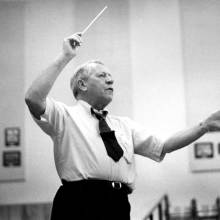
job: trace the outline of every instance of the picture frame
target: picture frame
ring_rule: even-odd
[[[5,128],[5,146],[7,147],[16,146],[20,146],[20,138],[21,132],[19,127],[7,127],[9,128]]]
[[[197,159],[210,159],[214,157],[214,147],[212,142],[198,142],[200,143],[195,143],[194,146],[194,157]]]
[[[3,163],[3,167],[20,167],[21,165],[21,152],[19,151],[4,151],[2,156],[4,157],[2,159]]]

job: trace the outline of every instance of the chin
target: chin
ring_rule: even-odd
[[[102,103],[103,107],[103,109],[108,105],[111,103],[112,99],[112,97],[107,97],[109,98],[105,98]]]
[[[96,97],[96,98],[93,102],[93,106],[97,107],[96,108],[100,110],[103,109],[112,101],[113,97],[114,96],[98,96],[100,97]]]
[[[111,97],[110,95],[107,99],[108,105],[113,99],[112,95]]]

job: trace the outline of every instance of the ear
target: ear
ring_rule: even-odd
[[[84,79],[79,79],[77,83],[78,83],[78,86],[81,91],[87,91],[87,86],[86,81],[82,80]]]

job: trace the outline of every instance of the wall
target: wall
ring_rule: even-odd
[[[59,51],[61,47],[60,43],[65,35],[72,33],[73,21],[73,3],[70,1],[25,1],[24,22],[24,45],[24,57],[25,55],[24,70],[22,74],[15,71],[16,75],[20,74],[24,76],[25,80],[23,88],[21,91],[23,99],[19,100],[25,110],[25,138],[24,142],[26,150],[26,157],[25,182],[1,183],[0,186],[0,204],[12,204],[46,202],[51,201],[55,191],[59,184],[53,160],[52,144],[49,138],[45,136],[33,122],[24,104],[24,92],[30,84],[33,79],[39,74],[41,69],[49,63]],[[68,79],[68,75],[62,77]],[[20,48],[15,46],[15,50]],[[66,93],[62,94],[65,98]],[[67,85],[63,85],[62,88],[68,85],[68,82]],[[23,113],[20,117],[16,118],[22,118]],[[67,16],[63,16],[64,13]]]
[[[41,204],[35,203],[37,204],[33,204],[7,205],[1,205],[0,208],[0,219],[3,220],[48,220],[50,219],[51,207],[52,209],[51,203],[49,204],[39,203]]]
[[[134,119],[144,125],[148,129],[150,134],[155,134],[162,139],[164,139],[175,132],[185,127],[185,105],[182,58],[181,35],[181,31],[179,19],[179,6],[178,1],[174,0],[167,1],[159,0],[153,0],[141,1],[131,1],[131,27],[132,65],[133,99]],[[151,207],[160,198],[163,193],[168,192],[172,200],[176,200],[176,196],[180,194],[182,189],[183,174],[188,173],[187,151],[183,150],[166,156],[165,160],[161,163],[157,163],[145,158],[137,157],[137,166],[138,174],[137,189],[131,198],[134,204],[138,200],[138,206],[136,205],[133,210],[137,218],[146,214],[146,207]],[[177,165],[177,160],[180,165],[182,166]]]
[[[180,1],[183,47],[184,49],[183,54],[184,64],[185,86],[187,105],[186,104],[187,122],[190,125],[194,124],[219,109],[220,103],[220,94],[219,90],[220,76],[219,77],[220,67],[219,63],[220,55],[220,29],[219,25],[220,21],[220,17],[219,13],[220,7],[220,2],[214,0],[190,1]],[[220,174],[217,170],[212,172],[200,173],[190,173],[186,176],[188,181],[187,180],[188,187],[182,190],[182,195],[178,198],[179,202],[186,197],[185,194],[189,197],[190,193],[204,204],[208,203],[212,203],[215,198],[220,195],[219,183],[220,181]],[[219,142],[219,133],[214,133],[203,136],[200,141],[208,141]]]
[[[217,1],[175,1],[151,0],[145,1],[131,1],[131,31],[133,84],[134,118],[138,121],[143,123],[159,136],[166,138],[171,134],[188,126],[194,125],[199,122],[212,112],[219,109],[219,67],[218,63],[220,54],[219,33],[219,23],[220,19],[219,15],[220,3]],[[190,145],[189,149],[183,149],[166,156],[165,160],[160,164],[138,157],[138,178],[136,194],[131,197],[132,201],[140,201],[141,206],[134,206],[134,211],[137,215],[142,216],[144,207],[150,207],[160,196],[164,191],[168,193],[173,207],[178,206],[182,206],[182,212],[189,203],[191,198],[197,198],[200,207],[206,204],[213,204],[216,198],[219,194],[219,180],[220,176],[218,172],[191,173],[189,165],[189,153]],[[206,135],[201,139],[206,140],[210,140],[210,136]],[[211,136],[211,138],[218,139],[218,133]]]

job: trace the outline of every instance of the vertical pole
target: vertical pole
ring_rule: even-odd
[[[167,195],[166,194],[164,198],[165,206],[165,219],[168,220],[170,219],[169,206],[169,200]]]
[[[163,220],[162,206],[162,205],[160,202],[158,205],[158,216],[159,220]]]
[[[220,198],[219,196],[216,200],[216,211],[217,215],[216,219],[219,220],[220,220]]]
[[[197,204],[195,199],[192,199],[191,202],[191,216],[193,220],[196,220],[197,218]]]
[[[149,220],[153,220],[153,213],[151,213],[149,217]]]

